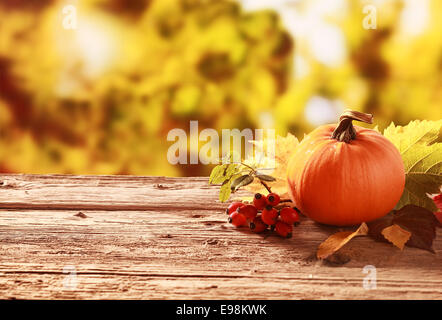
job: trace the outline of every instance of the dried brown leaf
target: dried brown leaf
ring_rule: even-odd
[[[407,231],[411,232],[411,236],[405,245],[411,247],[415,247],[435,253],[432,247],[433,241],[436,235],[436,227],[439,223],[434,213],[422,207],[411,205],[406,205],[406,206],[382,218],[369,223],[368,222],[369,232],[369,236],[378,241],[388,241],[381,232],[385,229],[395,224]]]
[[[339,232],[332,235],[328,238],[318,247],[317,254],[317,259],[325,259],[331,255],[336,252],[352,239],[357,236],[368,235],[368,228],[366,224],[362,223],[360,227],[354,232],[349,231]]]
[[[410,238],[412,234],[408,231],[403,229],[398,225],[394,224],[390,226],[383,229],[381,233],[386,239],[392,243],[402,251],[405,245],[405,244]]]

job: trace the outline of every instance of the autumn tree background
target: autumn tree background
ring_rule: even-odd
[[[315,0],[276,1],[172,0],[83,0],[79,1],[31,0],[1,0],[0,5],[0,172],[163,175],[174,176],[207,175],[212,167],[199,165],[173,166],[167,162],[167,134],[173,127],[188,130],[189,120],[198,120],[200,130],[207,128],[275,128],[280,135],[291,131],[300,138],[319,124],[336,121],[340,112],[346,107],[375,114],[375,123],[384,129],[391,121],[404,125],[415,119],[436,120],[442,118],[442,0],[337,1]],[[77,30],[63,29],[63,7],[71,4],[77,8]],[[366,5],[376,6],[376,29],[363,29],[364,9]]]

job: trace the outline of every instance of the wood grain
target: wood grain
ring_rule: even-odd
[[[0,175],[0,299],[263,299],[442,299],[442,233],[440,228],[434,244],[435,254],[406,246],[403,252],[387,243],[380,243],[364,237],[354,239],[329,261],[317,261],[314,254],[318,246],[329,235],[341,229],[319,225],[307,219],[303,219],[292,239],[286,240],[273,235],[256,235],[245,229],[237,229],[226,223],[225,206],[217,201],[218,187],[207,186],[207,178],[175,178],[119,176]],[[363,288],[363,267],[370,264],[376,267],[377,289],[367,290]],[[65,267],[76,272],[76,288],[66,286],[67,273]]]

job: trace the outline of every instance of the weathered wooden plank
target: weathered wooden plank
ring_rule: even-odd
[[[292,240],[286,240],[273,236],[265,238],[245,230],[239,231],[225,223],[225,216],[218,211],[200,211],[178,210],[174,214],[154,211],[86,211],[87,218],[75,217],[76,211],[10,211],[0,211],[0,243],[2,255],[0,259],[0,297],[37,298],[75,297],[82,298],[257,298],[408,298],[440,298],[442,294],[442,275],[440,253],[442,246],[440,234],[435,243],[436,255],[417,249],[407,248],[402,252],[385,243],[377,243],[365,238],[356,239],[342,251],[350,260],[346,265],[337,268],[314,259],[313,254],[317,246],[330,232],[305,219]],[[362,268],[368,264],[377,266],[377,290],[367,291],[362,286],[363,277]],[[75,266],[78,279],[77,291],[63,289],[63,269],[67,266]]]
[[[203,177],[193,178],[142,177],[134,176],[80,176],[58,175],[20,175],[10,174],[8,175],[0,175],[0,208],[35,209],[75,209],[92,210],[96,209],[107,210],[138,210],[187,208],[191,209],[222,208],[220,204],[216,201],[218,187],[208,185],[208,179]]]
[[[363,237],[355,239],[341,250],[340,257],[349,262],[339,266],[315,259],[314,254],[318,244],[337,229],[319,225],[307,219],[297,228],[293,238],[288,240],[273,236],[256,235],[247,230],[238,230],[225,222],[224,205],[215,202],[217,190],[207,186],[207,179],[201,178],[181,179],[136,177],[1,176],[0,181],[8,181],[0,190],[0,207],[10,208],[0,210],[0,298],[60,298],[203,299],[327,299],[331,298],[360,299],[442,299],[442,245],[441,228],[434,243],[435,254],[409,247],[401,251],[386,243],[379,243]],[[365,290],[361,284],[366,275],[362,271],[365,265],[374,265],[377,269],[377,290]],[[66,266],[74,266],[78,285],[72,290],[62,285],[68,275],[62,272]],[[82,197],[89,198],[88,206],[97,205],[99,209],[83,210]],[[107,210],[105,202],[109,198],[120,208]],[[163,194],[162,204],[156,207],[157,193]],[[191,203],[201,198],[209,200],[203,205]],[[20,196],[22,191],[28,191],[25,199]],[[131,204],[131,191],[137,195]],[[139,188],[153,193],[146,196]],[[80,210],[86,217],[77,216]],[[155,184],[166,186],[156,189]],[[184,200],[183,194],[191,194]],[[17,208],[10,209],[12,202]],[[114,194],[117,189],[121,196]]]

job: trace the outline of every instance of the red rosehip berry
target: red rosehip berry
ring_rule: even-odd
[[[275,231],[281,236],[285,238],[291,238],[293,229],[292,225],[281,221],[278,221],[275,226]]]
[[[273,225],[276,223],[278,216],[278,211],[271,206],[269,205],[267,205],[262,212],[261,217],[263,222],[268,225]]]
[[[253,232],[258,233],[260,233],[266,230],[267,229],[267,225],[263,222],[261,217],[260,216],[256,216],[250,224],[250,228]]]
[[[280,198],[278,194],[274,193],[269,193],[266,198],[267,202],[268,205],[275,206],[279,204],[280,200]]]
[[[267,202],[266,197],[259,193],[256,193],[254,197],[253,202],[254,206],[259,210],[260,210],[264,209],[267,204]]]
[[[236,227],[239,227],[247,225],[247,218],[242,214],[236,211],[229,215],[228,222],[232,224]]]
[[[246,206],[242,206],[238,207],[236,211],[242,214],[248,219],[254,219],[256,216],[258,212],[256,207],[253,205],[244,205]]]
[[[230,214],[237,210],[238,208],[239,207],[244,206],[246,205],[241,202],[234,202],[230,204],[226,210],[226,214]]]
[[[280,210],[280,217],[281,221],[291,225],[297,223],[299,220],[299,216],[296,210],[290,207],[285,207]]]

